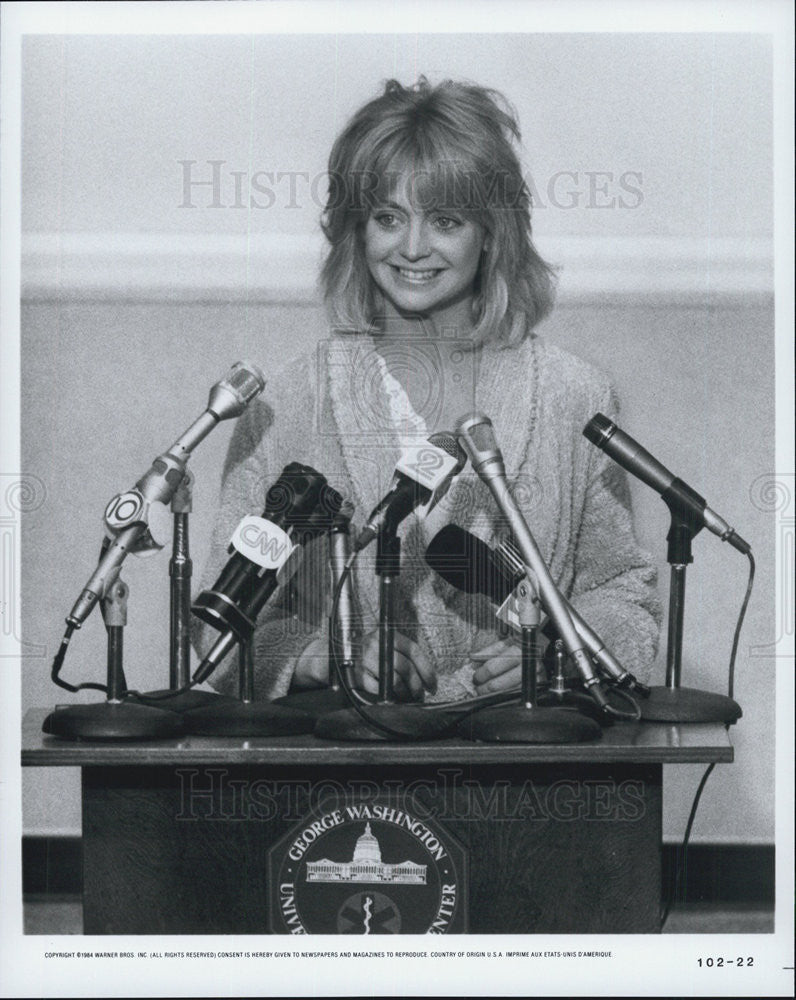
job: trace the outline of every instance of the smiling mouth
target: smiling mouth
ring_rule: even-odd
[[[412,269],[408,269],[398,266],[393,265],[394,269],[403,279],[412,283],[419,284],[427,283],[435,278],[441,273],[443,269],[426,269],[422,270]]]

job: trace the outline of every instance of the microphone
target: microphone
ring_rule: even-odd
[[[454,435],[448,432],[439,432],[431,435],[423,444],[406,449],[397,463],[389,491],[371,513],[355,544],[354,551],[359,552],[381,534],[395,531],[400,522],[419,506],[428,504],[425,513],[429,513],[448,490],[453,479],[464,467],[468,458]]]
[[[463,445],[476,472],[490,490],[498,506],[509,525],[525,564],[535,576],[541,601],[563,640],[583,680],[584,686],[603,710],[608,707],[591,662],[583,647],[583,643],[575,628],[567,603],[558,590],[538,547],[508,487],[503,457],[496,440],[491,420],[483,414],[473,413],[458,422],[456,433]]]
[[[478,593],[485,596],[498,607],[497,617],[511,626],[516,623],[507,605],[516,587],[527,576],[525,567],[516,569],[512,566],[502,564],[491,547],[469,532],[455,524],[448,524],[437,533],[426,548],[425,557],[427,564],[456,589],[466,593]]]
[[[593,444],[602,450],[627,471],[634,475],[658,493],[671,509],[675,508],[691,517],[698,530],[703,526],[744,554],[751,553],[751,546],[723,519],[708,507],[705,500],[682,480],[676,477],[639,444],[602,413],[597,413],[584,428],[583,435]]]
[[[456,589],[466,593],[478,593],[484,595],[495,605],[501,605],[510,595],[516,586],[525,575],[524,569],[519,572],[500,563],[491,547],[470,532],[455,524],[448,524],[437,533],[426,548],[425,557],[427,564]]]
[[[155,459],[149,469],[136,483],[132,489],[113,498],[105,509],[105,523],[110,532],[115,536],[74,605],[66,621],[70,629],[79,629],[115,578],[126,555],[148,541],[148,547],[162,547],[148,535],[148,521],[151,504],[169,504],[185,475],[186,463],[192,451],[220,421],[238,417],[265,386],[265,378],[258,367],[238,361],[223,378],[211,388],[206,409],[166,451]]]
[[[261,517],[245,516],[234,531],[228,550],[231,556],[211,589],[204,591],[198,596],[191,609],[194,615],[223,633],[194,673],[192,681],[199,684],[206,679],[237,642],[247,641],[254,629],[256,618],[280,583],[291,578],[301,561],[303,544],[329,530],[343,503],[341,495],[329,486],[324,476],[309,466],[290,462],[267,492],[264,512]]]
[[[454,524],[449,524],[439,531],[426,549],[426,562],[450,584],[460,590],[470,593],[481,593],[499,607],[497,617],[513,626],[513,615],[505,605],[517,586],[529,573],[511,539],[504,540],[494,549],[467,531]],[[568,609],[578,634],[588,647],[591,654],[617,684],[625,684],[642,691],[649,690],[622,667],[597,634],[569,603]],[[541,629],[550,640],[558,639],[558,635],[548,620]]]

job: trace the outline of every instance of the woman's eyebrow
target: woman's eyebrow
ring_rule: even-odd
[[[374,202],[374,208],[387,208],[396,209],[402,211],[405,209],[402,206],[395,202],[390,200],[378,200]]]
[[[422,209],[422,214],[426,216],[439,214],[454,215],[462,215],[461,209],[451,208],[447,208],[443,205],[439,204],[435,204]],[[403,212],[407,211],[407,207],[392,200],[375,200],[371,206],[371,211],[375,211],[387,209]]]

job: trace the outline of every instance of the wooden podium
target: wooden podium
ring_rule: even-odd
[[[389,912],[389,899],[410,898],[416,890],[396,883],[421,879],[400,864],[409,850],[395,845],[389,858],[389,835],[414,836],[432,863],[439,861],[436,931],[460,933],[655,933],[660,932],[663,763],[733,762],[733,751],[724,725],[619,723],[605,730],[599,742],[568,745],[477,744],[453,739],[423,744],[333,743],[310,736],[264,739],[194,737],[137,744],[70,742],[41,734],[45,710],[31,710],[23,722],[22,766],[80,766],[82,775],[84,930],[85,934],[283,934],[315,922],[318,932],[357,933],[354,909],[338,901],[365,899],[368,929],[371,903],[386,910],[379,932],[412,932],[410,923]],[[322,913],[323,903],[296,903],[285,888],[300,871],[307,882],[311,849],[317,858],[311,876],[323,883],[313,900],[334,900],[337,916]],[[363,896],[356,851],[362,863],[380,864],[370,896]],[[319,911],[310,921],[301,915],[302,906]],[[387,814],[395,829],[378,821]],[[431,867],[421,878],[437,878]]]

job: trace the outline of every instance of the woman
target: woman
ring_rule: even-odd
[[[654,571],[634,540],[628,494],[621,470],[582,437],[582,428],[597,410],[615,417],[616,405],[608,382],[585,363],[538,339],[533,329],[552,307],[553,275],[531,241],[530,198],[513,145],[521,136],[514,116],[500,95],[477,86],[449,81],[432,88],[423,78],[411,89],[390,80],[383,94],[357,111],[335,143],[329,161],[329,195],[322,225],[330,246],[321,276],[333,335],[313,357],[292,362],[239,421],[227,456],[220,509],[203,585],[210,586],[227,558],[226,545],[240,517],[261,509],[265,491],[289,460],[311,464],[356,505],[355,531],[386,492],[402,448],[454,427],[459,418],[476,409],[491,416],[516,498],[559,587],[630,671],[641,680],[648,676],[656,651],[659,623]],[[483,598],[460,594],[428,568],[423,553],[437,531],[451,521],[491,543],[505,528],[487,488],[467,468],[425,520],[412,514],[402,524],[402,564],[395,665],[398,697],[449,700],[517,686],[520,654],[514,641],[495,638],[494,608]],[[258,698],[269,698],[326,681],[328,597],[325,538],[307,546],[304,563],[290,585],[280,590],[260,618],[254,641]],[[355,578],[365,632],[356,682],[367,691],[377,691],[378,581],[374,574],[372,545],[357,558]],[[218,687],[234,691],[236,667],[231,658]],[[203,650],[213,635],[199,634]]]

